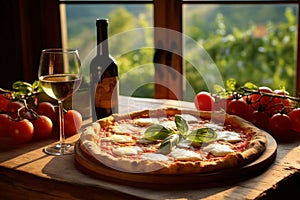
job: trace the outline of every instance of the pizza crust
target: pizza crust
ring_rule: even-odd
[[[241,167],[253,161],[263,153],[266,147],[267,139],[265,132],[257,128],[253,125],[240,117],[229,115],[223,112],[201,112],[190,110],[182,110],[174,108],[165,108],[167,109],[145,110],[124,114],[115,114],[106,118],[100,119],[91,126],[85,129],[80,138],[80,148],[88,158],[96,162],[100,165],[106,166],[117,170],[132,173],[168,174],[182,174],[203,173],[219,171],[224,169]],[[114,156],[107,151],[100,149],[98,143],[100,138],[98,134],[100,127],[97,127],[97,123],[103,127],[113,124],[114,121],[144,117],[152,117],[173,116],[177,114],[190,114],[201,118],[218,122],[223,122],[236,128],[240,128],[254,133],[245,151],[241,152],[234,152],[213,161],[205,161],[201,160],[193,161],[166,161],[143,159],[139,158],[139,159],[130,158],[123,156]]]

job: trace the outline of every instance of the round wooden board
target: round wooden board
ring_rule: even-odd
[[[166,175],[149,174],[131,173],[122,172],[108,167],[94,160],[88,158],[88,157],[80,148],[79,142],[76,143],[75,148],[75,164],[78,169],[89,176],[113,182],[139,187],[143,187],[159,189],[174,189],[194,186],[199,187],[199,186],[204,187],[219,186],[247,179],[260,173],[272,164],[276,157],[277,148],[277,144],[275,140],[271,135],[267,134],[267,141],[268,141],[266,149],[262,155],[250,164],[240,168],[223,170],[218,172],[197,174]]]

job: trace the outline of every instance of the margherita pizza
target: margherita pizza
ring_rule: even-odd
[[[261,155],[266,148],[267,138],[265,132],[257,128],[250,123],[238,117],[221,112],[201,112],[189,110],[182,110],[174,108],[165,108],[167,109],[146,110],[125,114],[116,114],[100,120],[85,129],[81,135],[79,142],[80,149],[90,158],[97,161],[98,163],[119,171],[131,173],[170,174],[181,174],[202,173],[219,171],[224,169],[241,167],[253,161]]]

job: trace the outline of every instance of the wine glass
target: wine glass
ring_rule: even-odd
[[[45,93],[49,96],[57,100],[59,109],[59,128],[60,138],[59,143],[44,148],[45,153],[52,155],[61,155],[73,153],[74,149],[73,144],[65,142],[64,127],[64,122],[63,101],[72,95],[76,91],[77,91],[81,83],[82,77],[80,69],[81,63],[78,52],[78,50],[70,49],[66,49],[57,48],[53,49],[46,49],[42,50],[41,54],[39,67],[38,74],[40,85]]]

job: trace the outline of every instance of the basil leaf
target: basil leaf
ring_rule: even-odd
[[[259,88],[257,88],[259,87],[254,84],[250,82],[246,82],[244,85],[244,87],[250,90],[258,91]]]
[[[199,144],[200,143],[207,143],[213,141],[215,141],[217,139],[217,135],[215,131],[213,129],[209,128],[201,128],[193,131],[187,136],[187,139],[191,141],[193,143]]]
[[[169,136],[163,140],[159,148],[160,152],[163,154],[167,154],[169,153],[174,149],[181,139],[182,136],[179,134],[173,134]]]
[[[227,90],[231,91],[235,91],[237,83],[238,82],[234,79],[228,79],[226,82],[226,84]]]
[[[176,133],[171,129],[165,128],[164,126],[157,124],[152,124],[144,133],[144,138],[154,141],[159,140],[163,140],[169,136],[170,135]]]
[[[217,94],[222,94],[227,91],[220,85],[216,85],[218,84],[214,85],[214,92]]]
[[[178,115],[176,115],[175,118],[175,122],[178,132],[178,134],[182,134],[182,136],[186,136],[188,133],[188,125],[186,121],[182,116]]]

